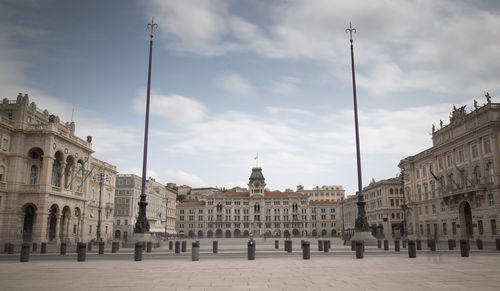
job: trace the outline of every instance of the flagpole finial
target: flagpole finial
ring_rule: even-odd
[[[355,33],[357,32],[355,28],[353,28],[351,22],[349,24],[349,28],[346,29],[346,33],[349,32],[350,34],[350,39],[351,45],[353,41],[352,37],[352,33],[354,32]]]
[[[158,29],[158,25],[154,22],[154,17],[152,17],[152,19],[151,23],[146,26],[151,29],[150,36],[151,39],[153,39],[154,35],[153,33],[155,28]]]

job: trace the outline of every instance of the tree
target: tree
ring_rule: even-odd
[[[182,194],[183,195],[177,195],[177,201],[182,203],[186,198],[186,195]]]

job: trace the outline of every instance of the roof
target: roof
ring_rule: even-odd
[[[194,206],[204,206],[205,204],[205,202],[203,201],[188,201],[184,202],[177,204],[177,207],[181,207]]]
[[[270,198],[283,198],[293,196],[297,196],[302,198],[306,198],[310,197],[308,195],[297,192],[265,192],[263,197]],[[210,198],[220,197],[243,198],[249,198],[249,192],[219,192],[218,194],[214,195],[208,195],[205,197]]]
[[[309,197],[308,195],[296,192],[265,192],[264,195],[266,197],[271,197],[269,198],[276,197],[276,198],[281,197],[298,196],[303,198],[307,198]]]
[[[340,203],[336,201],[311,201],[310,200],[309,205],[337,205]]]
[[[252,167],[252,172],[250,177],[249,180],[249,184],[251,184],[256,180],[258,180],[262,182],[263,183],[265,183],[265,179],[262,173],[262,168],[258,167],[254,167],[253,169]]]

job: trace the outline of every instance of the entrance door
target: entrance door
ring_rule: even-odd
[[[464,206],[464,210],[465,226],[466,234],[468,238],[472,237],[473,235],[472,218],[471,207],[469,203],[466,203]]]
[[[33,206],[32,205],[28,205],[25,210],[24,222],[23,231],[23,240],[28,242],[32,240],[33,227],[34,223],[34,219],[35,211]]]

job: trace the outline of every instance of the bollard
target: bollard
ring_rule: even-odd
[[[496,250],[499,251],[500,251],[500,239],[497,238],[496,241]]]
[[[13,254],[14,252],[14,245],[13,243],[9,243],[8,246],[8,248],[7,253],[9,254]]]
[[[142,241],[141,244],[142,242],[142,249],[143,251],[146,250],[146,245],[147,247],[146,241]]]
[[[407,242],[404,238],[402,241],[403,248],[406,248],[407,246]]]
[[[364,256],[364,250],[363,241],[356,241],[355,244],[356,254],[356,258],[358,259],[362,259]]]
[[[82,262],[86,260],[86,249],[87,247],[85,243],[78,243],[77,246],[77,260],[78,262]]]
[[[32,246],[32,251],[35,252],[37,251],[37,243],[33,243]]]
[[[88,250],[89,252],[92,251],[92,242],[88,242]]]
[[[134,261],[142,261],[143,243],[144,242],[136,242],[135,246]]]
[[[416,252],[415,241],[411,240],[409,240],[408,243],[408,252],[409,258],[416,258]]]
[[[323,241],[322,240],[318,240],[318,251],[323,251]]]
[[[305,240],[301,240],[301,250],[303,247],[303,243],[304,245]]]
[[[21,245],[20,262],[27,262],[29,261],[30,249],[30,244],[26,243],[24,243]]]
[[[187,242],[186,241],[182,241],[182,245],[181,252],[186,252],[187,246]]]
[[[112,253],[117,253],[117,252],[119,249],[119,242],[112,242]]]
[[[381,248],[382,242],[383,241],[379,240],[377,242],[377,247],[380,248]]]
[[[169,250],[172,250],[173,248],[173,241],[169,241]]]
[[[384,251],[388,251],[389,249],[389,244],[388,240],[384,240]]]
[[[291,253],[292,251],[292,240],[288,240],[287,243],[288,241],[288,252]]]
[[[104,254],[105,244],[104,242],[99,242],[99,246],[98,253],[100,255]]]
[[[329,251],[330,245],[330,240],[324,240],[323,243],[323,249],[325,253]]]
[[[395,252],[400,252],[400,241],[398,240],[394,240],[394,246]]]
[[[275,249],[279,249],[279,240],[275,240]]]
[[[469,242],[468,240],[460,240],[460,244],[461,256],[464,257],[469,257],[469,253],[470,249]]]
[[[478,239],[477,238],[476,243],[478,250],[482,250],[483,248],[483,241],[480,239]]]
[[[430,247],[431,251],[435,252],[436,250],[436,240],[432,239],[428,242],[430,243]]]
[[[310,243],[309,241],[305,241],[302,243],[303,259],[306,260],[310,259]]]
[[[175,241],[175,252],[176,254],[180,253],[181,249],[180,246],[180,241]]]
[[[255,241],[251,240],[248,243],[248,260],[255,260]]]
[[[62,242],[60,246],[60,255],[66,255],[67,245],[65,242]]]
[[[41,251],[39,251],[43,254],[46,253],[47,249],[47,243],[43,242],[42,244],[41,242]]]
[[[213,253],[218,253],[218,241],[213,241]]]
[[[193,242],[192,245],[192,261],[199,261],[200,251],[200,246],[199,242]]]
[[[419,238],[418,240],[417,238],[416,243],[417,250],[422,250],[421,240]]]
[[[453,250],[454,249],[453,245],[454,241],[453,239],[448,239],[448,248],[449,250]]]
[[[152,252],[152,243],[153,242],[149,241],[147,243],[147,251],[148,253]]]
[[[351,250],[354,251],[356,250],[356,241],[352,240],[351,241]]]

